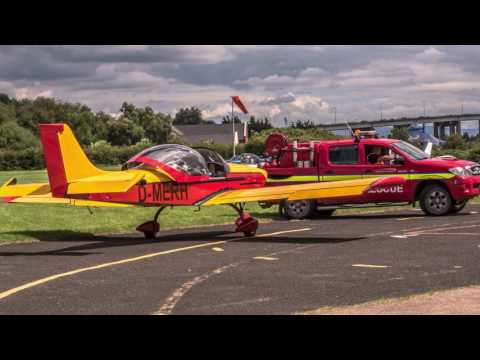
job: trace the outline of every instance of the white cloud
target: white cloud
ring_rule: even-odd
[[[53,91],[51,90],[43,90],[32,88],[24,87],[26,88],[21,88],[15,89],[15,96],[18,100],[27,99],[35,99],[39,97],[52,97],[53,95]]]

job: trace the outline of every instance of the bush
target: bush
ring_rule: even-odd
[[[17,170],[29,170],[40,169],[44,168],[43,156],[40,147],[33,147],[22,150],[0,150],[0,171]]]
[[[21,150],[32,147],[38,147],[39,143],[38,139],[28,130],[20,126],[16,123],[12,121],[8,121],[0,125],[0,149]]]
[[[468,152],[468,160],[474,161],[475,162],[480,163],[480,143],[477,143],[476,145],[471,148]]]
[[[88,148],[86,150],[87,155],[91,161],[97,164],[112,165],[117,165],[122,164],[138,153],[147,148],[153,146],[151,142],[147,139],[143,139],[135,145],[129,146],[114,146],[103,140],[97,142],[93,144]]]

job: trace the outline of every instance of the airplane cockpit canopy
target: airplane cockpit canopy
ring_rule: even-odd
[[[141,158],[146,158],[153,161],[155,163],[166,165],[178,171],[191,176],[205,175],[209,175],[207,164],[204,157],[197,151],[186,146],[173,144],[164,144],[147,149],[130,160],[123,166],[123,169],[142,168],[151,165],[141,161]]]

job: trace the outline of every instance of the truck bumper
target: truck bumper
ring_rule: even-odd
[[[460,200],[470,199],[480,195],[480,176],[469,176],[467,177],[457,177],[452,181],[452,185],[450,188],[452,195],[457,201]]]

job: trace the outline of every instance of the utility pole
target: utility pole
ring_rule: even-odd
[[[426,110],[425,101],[422,101],[423,107],[423,116],[426,117]]]
[[[232,122],[232,126],[233,144],[233,157],[235,157],[236,153],[235,135],[235,129],[234,112],[234,102],[232,97],[232,116],[231,118]]]
[[[334,122],[336,125],[337,112],[337,108],[335,107],[331,107],[329,110],[330,113],[332,113],[333,111],[334,115]]]

